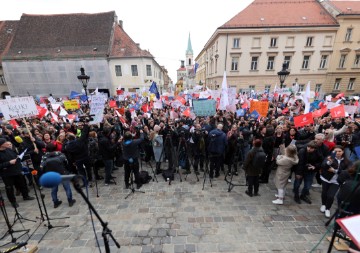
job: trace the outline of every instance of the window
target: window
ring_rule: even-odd
[[[299,84],[299,90],[297,91],[301,92],[304,91],[304,86],[306,85],[302,84]]]
[[[318,68],[322,69],[326,68],[327,64],[328,55],[323,55],[321,56],[320,67]]]
[[[287,69],[289,69],[290,68],[291,56],[285,56],[284,59],[284,63],[288,64],[287,65]]]
[[[5,79],[6,78],[2,75],[0,75],[0,83],[1,85],[5,85],[6,84]]]
[[[137,65],[131,65],[132,76],[138,76],[138,72]]]
[[[311,37],[307,37],[306,46],[307,47],[311,47],[313,43],[313,37],[309,36]]]
[[[188,65],[191,66],[192,65],[192,61],[190,57],[188,60]]]
[[[122,76],[122,72],[121,65],[115,65],[115,70],[116,76]]]
[[[237,71],[238,69],[238,62],[239,58],[237,57],[233,57],[232,59],[231,70],[233,71]]]
[[[335,82],[334,85],[333,90],[339,90],[340,86],[341,78],[337,78],[336,80],[335,78]]]
[[[147,76],[151,76],[152,72],[151,67],[151,65],[146,65],[146,70]]]
[[[272,56],[268,57],[267,71],[268,70],[273,70],[274,68],[274,63],[275,57],[273,56]]]
[[[358,54],[355,56],[354,67],[356,68],[360,67],[360,54]]]
[[[233,48],[239,48],[240,46],[240,39],[238,38],[234,38],[233,41]]]
[[[315,92],[319,93],[321,89],[321,85],[323,84],[316,84],[315,87]]]
[[[345,41],[347,42],[351,41],[352,29],[353,28],[348,28],[345,36]]]
[[[339,63],[339,68],[344,68],[346,59],[346,55],[341,55]]]
[[[270,93],[271,85],[265,85],[265,93]]]
[[[217,73],[217,71],[218,59],[215,59],[215,73]]]
[[[255,85],[249,85],[249,89],[251,90],[255,90]]]
[[[309,64],[310,56],[309,55],[305,55],[303,59],[302,68],[303,69],[308,69],[309,68]]]
[[[252,57],[251,66],[251,70],[257,70],[258,61],[258,57],[257,56],[253,56],[255,57]]]
[[[270,47],[276,47],[277,45],[277,38],[271,38],[270,45]]]
[[[349,81],[347,88],[347,90],[353,90],[353,87],[356,79],[354,78],[350,78]]]

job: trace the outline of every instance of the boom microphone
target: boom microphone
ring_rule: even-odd
[[[62,175],[56,172],[47,172],[42,175],[39,180],[40,185],[46,188],[52,188],[58,185],[63,182],[72,180],[76,177],[80,177],[77,175],[72,174],[70,175]]]

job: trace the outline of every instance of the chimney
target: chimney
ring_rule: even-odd
[[[122,29],[123,27],[123,21],[121,20],[119,20],[119,25]]]
[[[181,68],[184,68],[185,67],[184,62],[184,60],[181,60]]]

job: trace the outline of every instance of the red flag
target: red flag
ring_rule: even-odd
[[[334,98],[340,99],[340,98],[344,97],[344,93],[340,93]]]
[[[169,100],[168,96],[162,96],[160,97],[164,98],[165,101],[168,101]]]
[[[44,117],[48,111],[47,109],[40,106],[36,106],[38,111],[38,115],[37,115],[40,119]]]
[[[330,108],[330,113],[332,118],[340,118],[345,117],[345,110],[344,105],[340,105],[340,106],[335,107],[331,109]]]
[[[124,94],[124,91],[120,89],[117,89],[116,91],[117,95],[121,95]]]
[[[359,106],[359,101],[356,101],[354,105],[357,106]]]
[[[185,98],[181,97],[182,96],[177,96],[175,100],[178,100],[179,101],[184,105],[186,102]]]
[[[14,129],[15,129],[19,127],[19,125],[15,119],[11,119],[9,122],[10,126],[11,124]]]
[[[243,110],[244,109],[248,108],[248,104],[246,103],[245,102],[242,106]]]
[[[75,120],[76,118],[76,114],[68,114],[67,117],[69,120]]]
[[[282,110],[282,114],[285,114],[289,112],[289,108],[286,107],[286,108]]]
[[[193,93],[195,94],[192,94],[192,97],[196,99],[200,97],[198,96],[201,94],[197,93]]]
[[[149,107],[148,104],[144,104],[144,106],[143,104],[141,108],[143,112],[147,113],[149,111]]]
[[[125,113],[125,108],[121,107],[123,108],[118,108],[114,109],[116,110],[122,115],[126,114]]]
[[[317,118],[322,116],[327,112],[327,108],[326,106],[318,110],[312,112],[312,114],[313,118]]]
[[[187,117],[191,116],[190,115],[190,108],[187,108],[187,109],[183,111],[183,115]]]
[[[312,114],[311,112],[306,114],[305,114],[295,117],[294,116],[294,121],[295,127],[301,127],[307,125],[313,124],[314,123]]]
[[[109,104],[110,108],[116,107],[116,101],[112,100],[108,102],[110,103]]]

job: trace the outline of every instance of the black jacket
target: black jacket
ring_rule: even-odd
[[[54,151],[56,152],[49,152],[45,153],[42,159],[40,166],[44,173],[47,172],[51,171],[56,172],[62,175],[68,174],[67,167],[68,163],[65,155],[58,151]]]
[[[118,145],[117,141],[116,143],[112,143],[109,137],[102,134],[101,134],[98,139],[99,153],[103,160],[111,160],[115,157],[115,153]]]
[[[350,204],[346,206],[346,211],[347,211],[351,212],[355,214],[359,214],[360,212],[360,188],[358,188],[356,192],[354,192],[352,197],[349,200],[348,198],[355,189],[356,186],[359,182],[359,176],[357,176],[357,179],[349,174],[347,170],[340,172],[340,174],[337,180],[340,186],[339,192],[338,193],[338,197],[339,203],[348,200],[346,201]]]
[[[89,127],[88,125],[84,125],[80,138],[70,141],[66,142],[64,146],[63,144],[62,152],[69,155],[74,161],[77,161],[86,159],[89,157],[88,142]]]
[[[138,139],[126,141],[123,142],[123,157],[124,161],[129,161],[130,158],[132,158],[134,162],[137,162],[140,155],[139,149],[139,145],[143,142],[144,138],[144,134],[142,132],[140,135],[140,139]]]
[[[0,175],[3,177],[7,177],[17,175],[21,175],[22,173],[22,166],[19,158],[17,160],[15,164],[10,164],[10,160],[12,160],[18,157],[18,154],[13,150],[10,149],[0,150]]]
[[[323,159],[319,159],[318,155],[317,155],[316,151],[309,153],[311,152],[307,152],[307,147],[305,147],[300,150],[298,154],[299,160],[299,162],[295,170],[295,174],[303,176],[303,175],[312,171],[317,171],[317,168],[320,168],[321,162],[322,164]],[[308,168],[308,164],[315,166],[315,170],[309,170]]]
[[[37,150],[38,148],[38,153],[35,153],[35,148],[33,143],[30,138],[31,137],[23,137],[23,142],[20,144],[19,153],[22,153],[26,148],[26,155],[30,155],[30,156],[32,160],[33,164],[40,164],[42,156],[44,155],[43,150],[46,146],[46,144],[42,141],[35,137],[35,143]]]
[[[321,176],[323,176],[326,180],[330,181],[331,179],[335,174],[336,173],[330,172],[328,171],[330,167],[334,168],[336,171],[337,169],[336,174],[340,174],[340,173],[348,168],[351,164],[352,163],[348,160],[342,159],[339,164],[339,161],[333,157],[332,162],[329,166],[328,164],[328,160],[326,156],[321,166],[322,170],[321,171]]]

